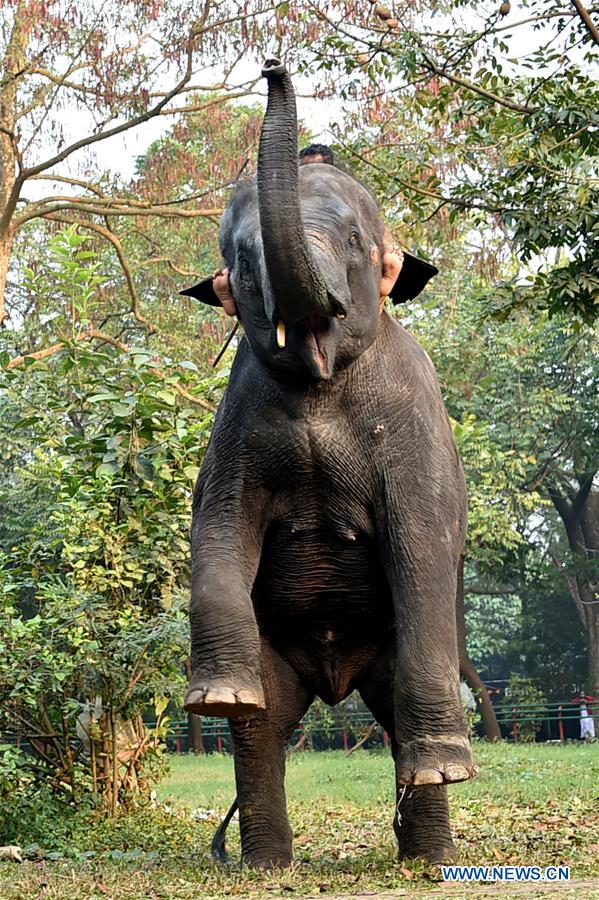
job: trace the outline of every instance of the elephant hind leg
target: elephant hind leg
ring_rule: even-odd
[[[394,654],[391,648],[379,657],[358,689],[366,705],[379,723],[391,737],[391,744],[396,773],[396,806],[393,824],[399,847],[399,858],[422,858],[430,864],[455,861],[456,853],[450,830],[447,788],[445,784],[407,785],[400,781],[400,748],[396,739],[394,691]]]
[[[312,701],[313,696],[292,667],[263,638],[261,674],[266,700],[266,709],[256,712],[251,718],[229,720],[234,743],[235,771],[239,809],[243,862],[253,867],[270,869],[289,865],[292,860],[292,833],[287,814],[284,779],[287,742]]]

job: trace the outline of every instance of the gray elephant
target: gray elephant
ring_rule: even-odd
[[[188,712],[231,717],[243,860],[260,868],[290,864],[293,837],[287,817],[284,784],[286,742],[316,695],[333,705],[357,688],[371,712],[392,737],[400,815],[394,817],[401,855],[437,861],[454,859],[445,783],[462,781],[475,774],[460,697],[455,622],[456,574],[466,526],[466,496],[463,474],[434,369],[425,352],[396,320],[379,309],[384,229],[374,197],[350,175],[327,164],[298,167],[295,98],[288,73],[277,59],[263,66],[270,93],[260,143],[257,179],[239,189],[222,219],[221,247],[244,332],[197,485],[192,523],[192,677],[185,704]],[[398,302],[416,295],[437,269],[408,256],[391,297]],[[217,305],[210,278],[185,293]]]

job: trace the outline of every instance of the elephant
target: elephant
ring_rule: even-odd
[[[223,216],[219,235],[243,332],[193,497],[191,602],[192,674],[184,705],[189,713],[229,717],[233,743],[243,862],[255,867],[288,866],[292,859],[292,833],[287,814],[284,783],[286,743],[316,696],[333,706],[356,688],[376,719],[390,735],[398,791],[394,825],[401,857],[420,857],[434,863],[455,858],[448,813],[447,784],[468,779],[476,773],[460,697],[455,614],[456,575],[466,528],[466,493],[463,473],[435,371],[427,354],[396,318],[381,310],[379,292],[385,228],[373,194],[347,172],[319,162],[298,168],[295,94],[285,65],[275,58],[264,63],[269,98],[260,137],[257,178],[239,187]],[[438,269],[408,254],[390,299],[398,303],[417,295]],[[210,277],[182,293],[218,306]]]

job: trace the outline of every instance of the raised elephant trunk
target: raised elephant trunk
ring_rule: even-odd
[[[266,266],[278,313],[285,322],[292,324],[307,316],[333,316],[338,311],[310,252],[302,221],[299,197],[297,122],[295,96],[290,77],[284,65],[277,59],[266,60],[261,72],[268,82],[268,101],[260,139],[257,182],[261,231]]]

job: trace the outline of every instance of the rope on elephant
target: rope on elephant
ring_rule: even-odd
[[[236,321],[232,329],[228,335],[220,351],[213,361],[211,365],[213,368],[217,366],[225,352],[229,346],[239,327],[239,321]]]
[[[398,828],[401,827],[402,816],[400,812],[400,806],[404,799],[408,786],[407,784],[404,784],[402,788],[397,802],[396,809],[397,822]]]

